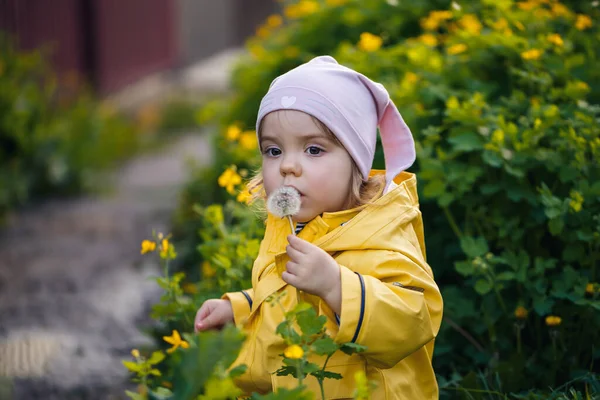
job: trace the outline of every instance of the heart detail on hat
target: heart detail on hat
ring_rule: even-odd
[[[281,103],[284,108],[288,108],[295,104],[296,100],[296,97],[294,96],[283,96],[281,99]]]

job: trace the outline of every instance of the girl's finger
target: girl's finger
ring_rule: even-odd
[[[312,249],[313,245],[306,241],[293,235],[288,235],[287,239],[290,246],[302,253],[306,253]]]
[[[297,262],[298,262],[303,253],[294,248],[290,245],[289,245],[287,246],[286,247],[286,252],[292,261]]]
[[[286,271],[285,270],[282,274],[282,279],[287,283],[295,287],[297,287],[298,282],[298,278],[294,275]]]
[[[296,263],[292,261],[288,261],[286,264],[286,271],[291,274],[293,275],[297,275],[297,272],[298,274],[300,268],[299,264]]]

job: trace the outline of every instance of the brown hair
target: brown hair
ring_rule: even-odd
[[[371,176],[365,181],[363,181],[362,174],[352,158],[352,171],[350,195],[347,203],[344,209],[350,209],[369,204],[381,197],[385,184],[385,175],[380,174]],[[250,204],[266,199],[266,195],[263,184],[262,170],[258,169],[248,183],[247,188],[251,196]],[[337,145],[344,147],[334,134],[328,127],[315,117],[311,116],[314,123]],[[259,129],[259,138],[262,132],[262,120]]]

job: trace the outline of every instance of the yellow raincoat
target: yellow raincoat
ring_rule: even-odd
[[[246,331],[248,337],[234,365],[246,364],[249,370],[235,382],[243,391],[265,393],[281,387],[294,387],[297,381],[291,376],[279,377],[272,373],[283,365],[281,356],[286,346],[281,337],[275,333],[278,325],[284,318],[283,311],[264,302],[269,295],[286,290],[286,295],[280,300],[285,310],[291,310],[299,300],[312,303],[319,313],[328,317],[326,327],[329,334],[339,343],[354,342],[367,347],[366,352],[349,356],[339,351],[329,360],[327,369],[344,375],[341,380],[326,379],[324,383],[326,399],[352,398],[355,387],[354,374],[362,369],[369,380],[376,381],[377,387],[372,393],[372,399],[404,399],[417,400],[438,398],[438,388],[431,362],[435,337],[441,324],[443,305],[440,293],[426,260],[421,213],[418,206],[415,175],[403,171],[394,181],[397,185],[372,204],[355,209],[324,214],[310,221],[298,235],[333,255],[340,266],[342,301],[340,325],[336,323],[333,311],[319,297],[301,293],[281,279],[280,273],[289,259],[285,252],[290,227],[287,221],[269,215],[264,238],[252,272],[253,289],[223,295],[232,303],[235,323]],[[320,390],[316,379],[311,376],[304,381],[318,397]],[[322,359],[311,360],[323,366]]]

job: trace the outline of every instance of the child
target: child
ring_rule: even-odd
[[[268,214],[265,233],[252,273],[252,289],[206,301],[197,312],[195,327],[197,331],[221,327],[230,321],[247,331],[248,337],[235,364],[246,364],[249,370],[235,382],[243,391],[264,393],[293,385],[295,381],[291,376],[279,377],[272,373],[282,365],[282,354],[287,344],[274,332],[284,317],[281,307],[272,307],[264,301],[277,292],[287,291],[280,300],[285,310],[290,310],[298,303],[298,296],[313,305],[320,315],[327,315],[327,332],[339,343],[353,342],[367,347],[365,352],[350,356],[338,351],[329,361],[327,369],[344,375],[342,380],[325,379],[325,394],[328,399],[352,398],[355,372],[362,371],[378,386],[372,393],[372,399],[438,399],[438,389],[432,365],[433,344],[442,319],[442,298],[426,260],[422,221],[417,196],[415,175],[403,171],[415,161],[415,150],[412,135],[383,86],[352,70],[340,65],[331,56],[320,56],[290,71],[274,80],[261,103],[256,126],[262,158],[262,172],[249,185],[261,189],[257,195],[267,196],[284,185],[297,189],[301,196],[301,209],[293,218],[298,236],[291,235],[289,221]],[[386,162],[386,171],[372,171],[378,126]],[[314,393],[319,393],[317,380],[310,376],[304,381]]]

